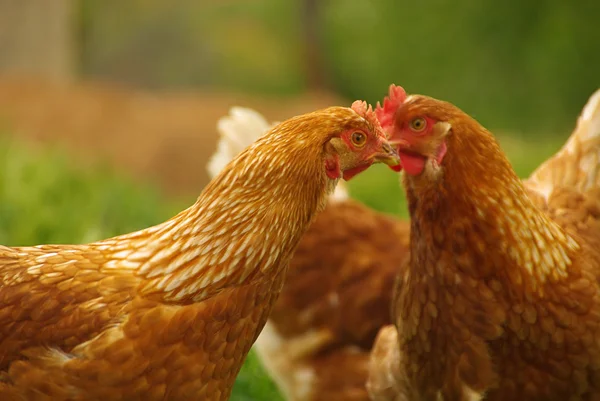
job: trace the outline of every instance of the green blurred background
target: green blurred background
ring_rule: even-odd
[[[557,0],[488,2],[472,0],[415,2],[386,0],[285,0],[157,1],[32,0],[25,2],[0,0],[0,244],[13,245],[48,243],[82,243],[157,224],[192,202],[206,182],[205,164],[214,147],[216,119],[234,105],[251,105],[270,118],[282,118],[330,103],[349,104],[353,99],[380,100],[392,81],[408,89],[454,102],[496,133],[519,174],[525,176],[565,141],[583,105],[600,84],[600,2],[589,0],[569,3]],[[350,182],[351,195],[377,209],[399,215],[406,215],[397,176],[387,169],[375,167]],[[252,353],[236,384],[233,400],[277,400],[279,396]]]
[[[261,93],[294,95],[311,87],[325,87],[349,99],[360,98],[373,102],[379,100],[391,82],[403,85],[410,92],[425,93],[452,101],[489,125],[530,132],[559,131],[569,127],[582,102],[600,83],[600,30],[597,25],[600,18],[600,3],[592,0],[573,2],[550,0],[527,2],[512,0],[497,2],[474,0],[445,1],[441,0],[410,1],[394,0],[337,0],[157,1],[102,2],[82,1],[81,20],[81,72],[86,75],[154,87],[225,87]]]

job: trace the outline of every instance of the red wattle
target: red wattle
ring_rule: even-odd
[[[407,174],[415,176],[421,174],[423,171],[425,166],[426,160],[423,156],[415,155],[402,152],[398,152],[400,157],[402,166],[404,170],[405,170]]]
[[[437,163],[440,165],[447,151],[447,146],[445,140],[441,145],[438,151],[436,158]]]
[[[341,175],[341,171],[338,158],[337,156],[336,156],[331,159],[326,159],[325,162],[326,175],[332,180],[339,179]]]
[[[365,164],[365,165],[358,166],[344,171],[343,174],[343,180],[348,181],[355,176],[365,170],[370,166],[369,164]]]

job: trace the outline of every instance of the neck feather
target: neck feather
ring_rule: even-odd
[[[426,259],[427,248],[417,244],[422,240],[438,252],[437,256],[452,260],[459,269],[475,277],[503,276],[515,284],[538,290],[547,279],[557,280],[567,275],[573,253],[579,246],[562,228],[534,205],[527,195],[522,182],[517,176],[496,141],[490,133],[481,128],[480,132],[464,131],[449,138],[447,155],[443,163],[443,172],[437,181],[426,185],[417,178],[405,178],[413,227],[413,252],[424,254],[413,259],[414,269]]]
[[[122,258],[115,266],[129,265],[143,278],[142,293],[157,294],[163,299],[181,302],[198,302],[225,288],[235,286],[259,277],[276,273],[285,268],[298,242],[317,212],[324,207],[328,194],[333,191],[336,182],[326,178],[323,167],[322,143],[295,145],[281,135],[273,134],[262,138],[229,164],[204,190],[194,205],[163,224],[138,232],[108,240],[113,242],[113,257]]]

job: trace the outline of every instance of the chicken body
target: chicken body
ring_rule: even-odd
[[[181,400],[193,399],[222,400],[227,399],[236,376],[253,342],[265,321],[270,307],[281,287],[283,272],[231,288],[227,288],[201,302],[184,304],[149,299],[139,295],[136,287],[140,284],[136,278],[115,277],[92,268],[64,273],[65,264],[74,270],[83,265],[96,265],[103,255],[90,249],[62,257],[65,248],[18,249],[37,258],[52,254],[53,265],[38,282],[24,282],[8,291],[2,291],[2,366],[5,384],[0,383],[0,397],[10,400]],[[38,263],[34,258],[28,269]]]
[[[268,370],[288,400],[344,400],[348,401],[369,400],[365,385],[368,374],[369,353],[379,329],[390,322],[390,307],[397,268],[408,255],[409,223],[377,212],[357,202],[349,200],[331,200],[303,237],[290,263],[289,271],[280,298],[275,304],[266,326],[254,346]]]
[[[85,245],[48,245],[0,249],[0,400],[227,400],[235,378],[249,350],[259,333],[281,288],[290,257],[316,213],[323,208],[338,179],[346,170],[363,169],[375,161],[394,162],[395,157],[370,110],[360,101],[351,108],[336,107],[293,118],[275,127],[236,158],[207,186],[194,205],[165,223],[137,232]],[[360,146],[354,146],[354,139],[361,139]]]
[[[378,110],[381,123],[398,144],[404,164],[411,165],[404,178],[411,218],[410,260],[399,273],[394,304],[394,326],[382,329],[372,353],[369,387],[373,400],[594,400],[600,397],[600,196],[600,127],[599,92],[594,96],[584,111],[578,127],[564,149],[542,166],[524,183],[519,180],[492,135],[467,115],[450,104],[422,96],[406,97],[401,89],[392,87],[383,108]]]
[[[343,183],[339,183],[323,212],[318,215],[302,238],[292,259],[280,297],[274,306],[265,328],[256,341],[255,349],[267,370],[287,399],[295,401],[340,400],[352,401],[369,400],[365,385],[368,374],[369,353],[376,334],[382,326],[391,323],[390,312],[393,284],[397,269],[408,254],[409,222],[379,213],[349,198]],[[216,152],[208,166],[210,175],[216,175],[228,161],[272,126],[258,113],[252,110],[236,107],[217,124],[221,138]]]

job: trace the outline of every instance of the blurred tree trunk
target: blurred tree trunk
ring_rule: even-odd
[[[75,0],[0,0],[0,74],[14,74],[41,77],[57,81],[64,81],[70,79],[75,72],[75,39],[73,35],[75,4]]]
[[[327,88],[327,81],[325,67],[322,56],[323,48],[322,37],[320,27],[320,8],[324,0],[302,0],[302,5],[303,11],[302,18],[302,22],[304,38],[307,82],[310,89],[319,90]]]

